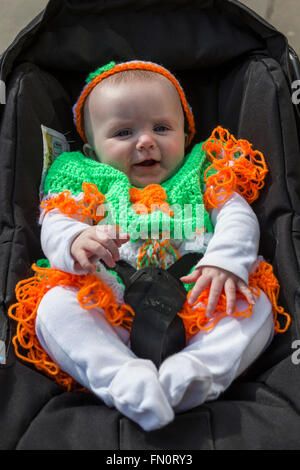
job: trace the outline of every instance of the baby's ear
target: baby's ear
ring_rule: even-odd
[[[83,145],[83,152],[85,156],[92,159],[96,159],[96,155],[94,150],[91,146],[91,145],[87,143]]]

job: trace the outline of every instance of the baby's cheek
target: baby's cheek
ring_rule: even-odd
[[[122,160],[111,160],[109,163],[109,165],[118,170],[123,172],[127,175],[128,170],[127,169],[126,162],[125,162]]]
[[[185,150],[184,145],[181,140],[175,140],[174,142],[169,144],[169,155],[173,158],[171,158],[174,163],[178,165],[179,163],[183,162],[185,154]]]
[[[95,145],[97,152],[100,158],[103,163],[111,164],[113,166],[120,164],[126,154],[126,150],[122,144],[122,142],[116,142],[111,139],[104,142],[99,143]]]
[[[169,177],[176,173],[182,165],[184,160],[184,156],[181,155],[183,154],[173,154],[171,157],[170,155],[164,165],[167,170],[169,174]]]
[[[110,152],[110,154],[109,155],[105,154],[101,155],[100,162],[109,165],[116,169],[121,171],[126,172],[127,164],[126,158],[124,157],[124,153],[121,154],[117,153]]]

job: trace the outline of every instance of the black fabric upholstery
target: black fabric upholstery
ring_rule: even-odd
[[[7,363],[0,366],[0,449],[19,449],[191,450],[214,449],[299,449],[300,421],[300,365],[292,364],[292,342],[299,337],[300,306],[299,294],[300,230],[300,161],[298,123],[291,95],[287,41],[283,36],[236,1],[219,0],[176,0],[161,2],[154,0],[74,1],[50,0],[46,9],[24,30],[1,58],[1,78],[7,85],[7,103],[1,107],[0,136],[0,257],[0,339],[5,340],[8,354]],[[273,266],[281,284],[280,300],[292,317],[292,326],[286,334],[276,336],[270,347],[242,377],[237,380],[218,400],[181,414],[167,427],[155,432],[147,433],[89,393],[68,393],[37,371],[15,357],[11,341],[15,326],[7,317],[7,309],[15,300],[14,288],[18,281],[31,275],[30,265],[42,255],[39,239],[38,212],[43,149],[41,123],[67,135],[74,149],[80,148],[81,142],[73,126],[71,108],[82,86],[86,74],[98,66],[111,60],[127,60],[136,58],[162,63],[176,74],[185,89],[196,118],[197,134],[194,142],[204,140],[218,123],[227,128],[238,137],[249,139],[265,156],[270,171],[260,198],[253,206],[261,225],[261,241],[260,252]]]

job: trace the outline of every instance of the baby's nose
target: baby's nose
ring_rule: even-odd
[[[155,148],[156,146],[155,140],[149,135],[147,134],[142,134],[144,135],[140,136],[137,142],[136,148],[140,151],[145,150],[151,150]]]

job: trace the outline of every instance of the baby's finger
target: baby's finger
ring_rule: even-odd
[[[209,295],[206,311],[206,315],[209,319],[213,314],[214,312],[224,285],[222,281],[214,279],[212,282]]]
[[[238,290],[245,296],[249,304],[253,305],[256,303],[256,299],[255,295],[251,292],[247,285],[242,281],[238,281],[237,286]]]
[[[129,234],[122,232],[118,226],[109,225],[105,225],[101,226],[102,225],[98,226],[96,230],[97,234],[97,237],[103,237],[103,234],[108,235],[116,244],[119,247],[124,243],[128,242],[130,238]]]
[[[98,262],[99,258],[97,255],[92,255],[94,256],[89,257],[89,260],[92,265],[94,265]]]
[[[107,266],[112,268],[115,267],[115,262],[113,258],[112,254],[104,245],[100,240],[98,241],[94,241],[96,240],[88,239],[90,240],[86,240],[83,251],[86,252],[87,256],[90,258],[95,255],[100,259],[104,261],[107,265]],[[111,239],[111,243],[115,243],[112,241]]]
[[[129,234],[121,231],[120,227],[118,225],[112,226],[114,225],[107,226],[108,228],[108,233],[110,236],[116,243],[119,247],[124,243],[128,242],[130,238]]]
[[[130,239],[130,235],[127,233],[119,231],[118,234],[117,240],[120,244],[127,243]]]
[[[196,282],[196,283],[192,290],[191,291],[188,302],[189,304],[193,304],[198,298],[202,291],[210,284],[211,280],[209,277],[200,277]]]
[[[84,270],[88,272],[92,273],[95,271],[95,267],[93,263],[89,258],[87,254],[84,250],[79,250],[76,256],[75,261],[75,268],[77,267],[76,265],[78,265]]]
[[[101,234],[98,235],[99,239],[99,245],[103,247],[110,252],[111,255],[114,261],[118,261],[120,258],[118,247],[115,241],[110,238],[109,235]]]
[[[199,277],[201,274],[201,269],[199,268],[195,268],[193,272],[187,275],[181,277],[180,280],[185,283],[191,283],[196,282],[196,281]]]
[[[112,256],[111,252],[107,250],[104,246],[100,246],[99,249],[100,254],[99,259],[104,261],[106,265],[110,268],[114,268],[116,265],[115,261]]]
[[[226,295],[227,306],[226,307],[226,311],[228,315],[232,315],[234,313],[234,309],[236,302],[236,285],[234,280],[230,278],[228,279],[227,279],[224,286],[224,290]]]

